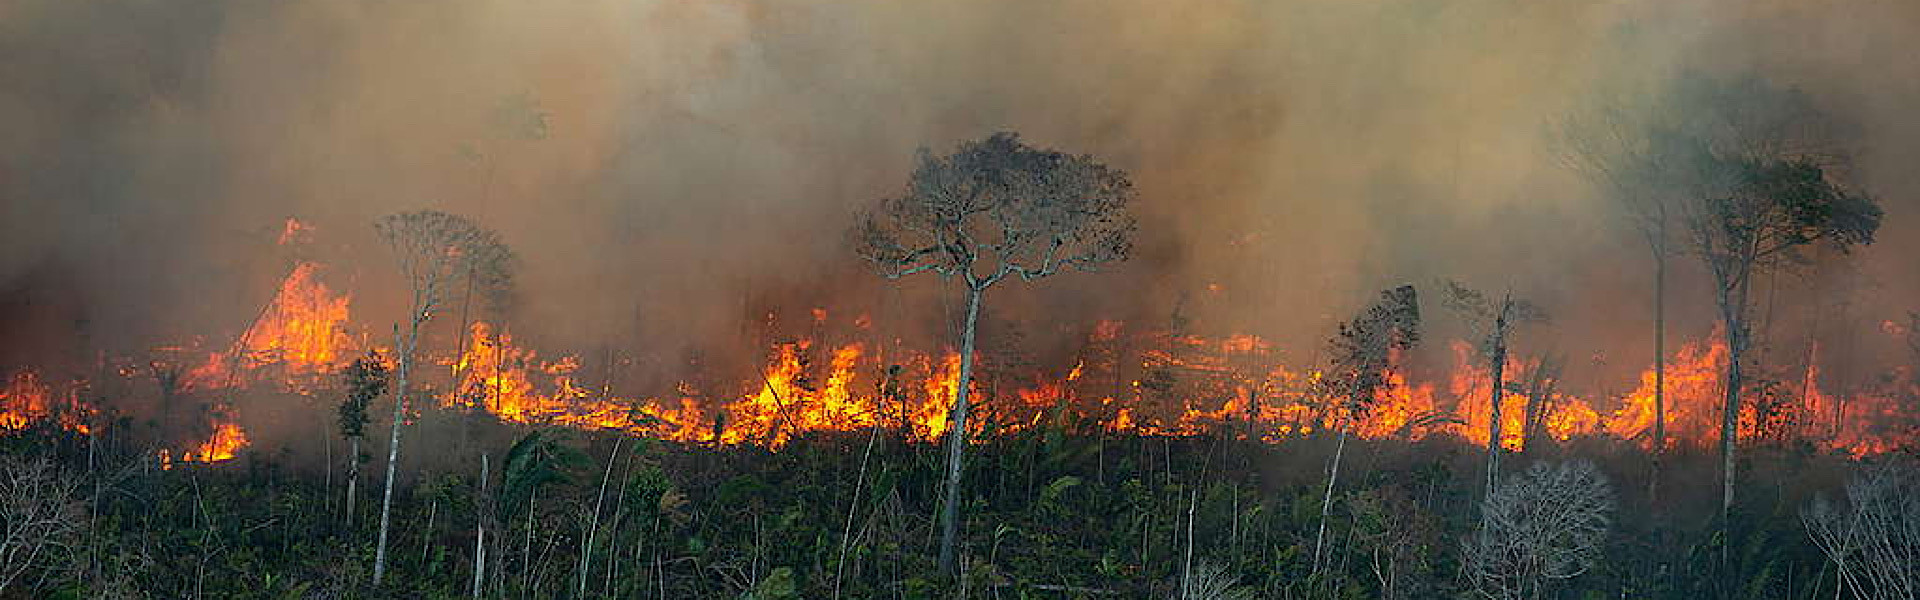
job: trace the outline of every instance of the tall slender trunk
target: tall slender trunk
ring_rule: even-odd
[[[438,497],[430,502],[430,509],[425,531],[423,535],[424,540],[423,545],[422,563],[427,575],[432,576],[432,570],[430,566],[431,551],[434,544],[434,527],[437,517]]]
[[[1338,477],[1345,444],[1352,419],[1346,418],[1342,423],[1337,435],[1336,450],[1331,458],[1316,537],[1314,560],[1310,579],[1316,579],[1321,567],[1327,522],[1331,512],[1331,505],[1333,494]]]
[[[346,519],[350,529],[357,524],[356,502],[357,498],[357,485],[360,463],[360,436],[349,437],[351,454],[349,459],[346,494]]]
[[[1547,396],[1551,394],[1546,390],[1543,370],[1547,369],[1548,358],[1543,357],[1535,363],[1534,371],[1525,385],[1526,402],[1524,408],[1521,435],[1521,452],[1525,454],[1537,454],[1536,443],[1543,439],[1543,423],[1544,413],[1547,409]]]
[[[619,486],[612,524],[609,531],[606,573],[602,596],[613,597],[613,587],[617,574],[620,555],[619,547],[620,533],[625,517],[624,502],[628,486],[625,482],[630,482],[634,457],[629,456],[623,469],[623,485]]]
[[[879,436],[882,420],[876,415],[865,450],[863,450],[862,458],[854,487],[850,496],[849,509],[842,536],[838,558],[836,562],[833,598],[837,600],[840,598],[847,551],[851,540],[853,523],[859,507],[861,490],[864,483],[864,475],[872,449]],[[884,402],[882,398],[875,402]]]
[[[582,548],[576,588],[576,598],[584,598],[590,567],[590,555],[592,550],[603,499],[620,446],[623,439],[617,437],[604,472],[602,483],[596,496],[596,500],[582,544]]]
[[[377,586],[381,583],[384,574],[390,525],[391,505],[397,470],[397,459],[413,354],[417,346],[423,316],[422,303],[417,301],[413,304],[417,309],[411,312],[410,330],[397,361],[396,381],[394,410],[382,502],[380,525],[373,578],[373,584]]]
[[[1650,475],[1648,481],[1648,497],[1651,504],[1658,505],[1658,486],[1664,454],[1666,449],[1666,423],[1664,395],[1665,356],[1664,343],[1665,308],[1665,286],[1667,263],[1667,254],[1662,242],[1655,244],[1654,321],[1654,417]]]
[[[332,513],[332,483],[333,479],[332,470],[333,466],[331,452],[331,430],[322,428],[321,433],[323,444],[323,469],[325,477],[324,486],[325,509],[328,513]],[[93,470],[93,438],[90,434],[88,438],[89,454],[88,461],[90,474]]]
[[[521,593],[523,597],[531,587],[534,558],[531,551],[535,527],[535,504],[537,500],[537,487],[529,492],[528,499],[529,507],[525,541],[523,549],[523,577]]]
[[[486,560],[485,544],[486,534],[486,504],[485,499],[489,476],[489,456],[482,452],[482,465],[476,502],[477,509],[474,572],[471,587],[471,598],[480,598],[484,579]]]
[[[1722,499],[1721,512],[1723,532],[1730,534],[1735,485],[1735,456],[1738,438],[1738,425],[1743,381],[1742,362],[1748,335],[1744,312],[1747,305],[1748,277],[1742,277],[1735,289],[1723,293],[1722,308],[1728,357],[1720,446],[1722,474]],[[1722,545],[1722,561],[1726,561],[1729,542]]]
[[[942,574],[957,575],[955,556],[959,533],[959,503],[961,499],[962,462],[966,441],[966,422],[969,406],[969,390],[973,366],[977,319],[983,290],[968,284],[968,303],[965,323],[962,335],[960,372],[951,415],[949,431],[946,492],[941,518],[942,538],[938,564]]]
[[[1503,378],[1507,352],[1506,341],[1507,314],[1512,305],[1511,299],[1504,300],[1494,326],[1492,350],[1489,438],[1487,448],[1485,494],[1489,497],[1493,492],[1497,483],[1499,470],[1498,465],[1501,452],[1502,422]]]

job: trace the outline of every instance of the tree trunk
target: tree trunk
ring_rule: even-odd
[[[476,501],[477,515],[474,572],[470,593],[472,598],[476,599],[480,597],[484,578],[486,559],[485,547],[486,519],[485,500],[489,474],[489,457],[483,452],[478,494]]]
[[[1523,412],[1523,419],[1521,435],[1521,452],[1528,455],[1537,454],[1536,445],[1544,436],[1544,413],[1548,408],[1546,404],[1549,393],[1545,388],[1542,370],[1546,369],[1548,358],[1542,357],[1535,364],[1535,370],[1530,376],[1525,389],[1526,401]]]
[[[359,459],[360,436],[352,436],[350,440],[351,454],[349,458],[347,487],[346,492],[346,518],[350,530],[357,524],[356,502],[357,496],[357,483],[360,463]]]
[[[394,416],[392,424],[379,530],[373,578],[373,584],[378,587],[384,575],[390,524],[391,504],[397,469],[397,459],[409,381],[410,368],[418,341],[420,328],[423,320],[423,310],[413,310],[409,333],[397,361]],[[416,308],[422,303],[415,302]]]
[[[597,494],[593,513],[590,517],[588,527],[582,543],[582,548],[576,588],[576,598],[584,598],[590,568],[590,556],[596,531],[605,491],[611,476],[611,472],[623,439],[617,437],[604,472],[602,484]]]
[[[962,335],[960,373],[951,414],[948,447],[946,494],[941,517],[942,538],[938,563],[941,573],[948,575],[957,575],[955,556],[959,533],[959,504],[961,497],[962,462],[966,441],[966,422],[969,406],[969,390],[973,366],[977,319],[983,290],[969,285],[967,314]]]
[[[1505,338],[1508,312],[1512,305],[1511,299],[1503,301],[1494,326],[1491,371],[1491,388],[1489,439],[1487,447],[1485,495],[1490,496],[1495,488],[1499,472],[1498,465],[1501,452],[1502,422],[1503,378],[1507,351]]]
[[[1723,490],[1722,511],[1723,527],[1730,526],[1731,511],[1734,499],[1735,457],[1738,433],[1738,422],[1741,405],[1740,397],[1743,383],[1742,363],[1745,341],[1745,322],[1737,312],[1738,308],[1725,312],[1725,336],[1728,349],[1728,360],[1724,398],[1720,446]]]
[[[1732,286],[1720,286],[1720,304],[1724,325],[1725,342],[1728,348],[1728,360],[1720,446],[1722,474],[1722,501],[1721,512],[1723,543],[1721,547],[1721,559],[1723,566],[1728,564],[1731,529],[1731,518],[1735,486],[1735,455],[1738,438],[1738,425],[1743,381],[1742,362],[1748,334],[1744,317],[1747,306],[1751,266],[1737,272],[1737,283]]]
[[[1667,256],[1663,242],[1656,245],[1654,252],[1655,264],[1654,303],[1654,414],[1651,460],[1651,470],[1648,482],[1648,497],[1651,504],[1658,505],[1658,483],[1666,444],[1664,388],[1665,361],[1664,340],[1665,308],[1665,277],[1667,266]]]
[[[427,576],[433,575],[430,565],[431,552],[434,540],[434,527],[437,517],[438,498],[437,497],[429,503],[431,504],[425,531],[423,535],[424,540],[423,545],[422,564]]]
[[[1310,579],[1317,578],[1321,566],[1327,521],[1330,515],[1332,498],[1339,472],[1341,460],[1351,421],[1350,417],[1343,421],[1337,436],[1336,451],[1331,458],[1316,538],[1314,561]]]
[[[527,526],[527,533],[523,550],[523,577],[522,594],[524,595],[531,586],[532,582],[534,558],[531,551],[535,528],[535,509],[537,498],[537,489],[529,491],[528,500],[529,506]]]

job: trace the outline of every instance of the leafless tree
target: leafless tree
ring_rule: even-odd
[[[1554,411],[1553,401],[1558,397],[1558,388],[1566,358],[1562,355],[1547,354],[1535,361],[1525,380],[1520,383],[1519,389],[1527,399],[1522,440],[1523,451],[1532,452],[1540,441],[1547,439],[1546,423]]]
[[[428,210],[390,215],[376,222],[376,230],[394,251],[400,272],[410,285],[409,324],[403,339],[396,329],[397,349],[394,390],[394,410],[373,579],[378,586],[384,574],[401,428],[404,421],[409,379],[423,323],[450,302],[467,294],[477,294],[498,304],[511,288],[511,253],[495,232],[483,228],[460,216]]]
[[[76,495],[80,482],[62,471],[49,460],[7,456],[0,458],[0,596],[27,587],[39,587],[65,563],[63,554],[71,550],[85,520],[82,505]],[[28,584],[27,577],[39,574],[34,583]]]
[[[1341,323],[1329,346],[1332,363],[1324,380],[1327,396],[1337,402],[1333,416],[1338,422],[1335,450],[1329,462],[1327,479],[1316,539],[1313,565],[1310,578],[1318,580],[1324,554],[1327,522],[1332,510],[1333,493],[1337,484],[1345,443],[1353,422],[1364,416],[1375,400],[1376,391],[1385,386],[1395,364],[1396,355],[1411,348],[1418,342],[1420,314],[1416,289],[1412,286],[1402,286],[1383,291],[1377,301],[1349,322]]]
[[[1850,591],[1857,598],[1876,600],[1913,600],[1920,597],[1920,471],[1910,462],[1892,461],[1869,466],[1846,486],[1846,503],[1842,507],[1822,497],[1816,498],[1802,515],[1811,536],[1836,567],[1839,588]]]
[[[967,429],[969,388],[973,374],[976,330],[983,292],[1011,276],[1030,282],[1071,268],[1086,271],[1127,258],[1136,224],[1128,209],[1136,194],[1128,176],[1089,157],[1030,147],[1012,133],[997,133],[983,140],[966,142],[950,155],[935,156],[923,149],[901,197],[884,200],[859,219],[852,233],[858,254],[880,267],[883,276],[895,279],[928,271],[963,284],[968,300],[960,342],[961,366],[949,428],[945,499],[941,516],[942,537],[939,564],[943,572],[954,573],[962,465]]]
[[[1490,296],[1448,280],[1445,301],[1447,307],[1462,316],[1478,337],[1478,351],[1489,362],[1491,382],[1490,415],[1486,467],[1486,493],[1491,493],[1497,481],[1499,457],[1502,451],[1502,401],[1505,390],[1504,370],[1507,359],[1511,334],[1518,325],[1545,321],[1547,317],[1544,311],[1528,301],[1514,299],[1509,292],[1496,302]]]
[[[1654,124],[1665,112],[1623,101],[1600,102],[1584,112],[1575,113],[1558,125],[1555,140],[1562,163],[1597,186],[1602,194],[1619,204],[1631,225],[1646,243],[1653,263],[1653,328],[1654,414],[1650,446],[1651,466],[1647,486],[1649,498],[1658,498],[1658,483],[1666,447],[1665,348],[1664,340],[1668,260],[1673,254],[1673,216],[1683,199],[1678,196],[1683,191],[1672,184],[1678,176],[1669,170],[1674,163],[1657,154],[1664,146],[1654,141],[1660,128]]]
[[[1509,478],[1483,501],[1483,526],[1465,542],[1462,556],[1464,572],[1478,595],[1497,600],[1545,598],[1552,582],[1580,576],[1598,563],[1612,524],[1615,500],[1606,478],[1589,461],[1537,462],[1526,471]]]
[[[1190,576],[1185,578],[1184,584],[1176,588],[1178,592],[1172,596],[1177,600],[1251,600],[1256,597],[1252,589],[1239,585],[1238,578],[1231,573],[1225,565],[1209,560],[1201,560],[1192,570]]]

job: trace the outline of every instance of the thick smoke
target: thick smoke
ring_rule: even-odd
[[[1559,317],[1536,343],[1574,355],[1572,380],[1622,378],[1647,364],[1648,260],[1615,208],[1555,161],[1547,131],[1601,94],[1655,94],[1680,73],[1751,74],[1800,89],[1856,125],[1857,180],[1888,207],[1883,243],[1856,256],[1858,321],[1896,319],[1916,303],[1912,262],[1920,123],[1908,113],[1920,97],[1909,40],[1920,28],[1920,9],[1910,3],[1431,0],[989,1],[317,1],[0,0],[0,345],[0,368],[136,350],[194,335],[233,335],[296,255],[326,261],[337,285],[354,291],[356,320],[375,329],[400,318],[398,281],[369,223],[394,210],[437,207],[497,227],[522,258],[514,329],[541,347],[623,347],[677,361],[685,352],[725,353],[770,309],[797,320],[811,307],[874,315],[876,326],[925,340],[942,331],[936,282],[918,281],[895,293],[855,261],[842,236],[856,208],[901,187],[914,152],[1010,129],[1041,145],[1096,155],[1132,173],[1141,191],[1141,252],[1121,271],[994,291],[991,317],[1031,327],[1037,352],[1070,344],[1097,318],[1164,323],[1178,306],[1203,330],[1261,333],[1305,363],[1338,320],[1383,286],[1448,277],[1533,298]],[[1685,258],[1674,289],[1676,341],[1706,334],[1712,315],[1699,275]],[[286,249],[273,244],[287,216],[316,226],[312,245]],[[1835,287],[1786,277],[1776,302],[1806,314],[1808,291]]]

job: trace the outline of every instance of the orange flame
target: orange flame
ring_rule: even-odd
[[[76,382],[63,393],[57,394],[52,388],[41,381],[39,376],[34,370],[23,370],[14,374],[0,390],[0,429],[20,431],[36,421],[49,421],[62,429],[83,434],[90,434],[89,418],[95,411],[79,399],[80,384]]]
[[[218,389],[246,383],[250,375],[269,365],[282,365],[289,390],[305,388],[300,378],[336,372],[347,357],[355,352],[353,340],[347,333],[350,298],[334,292],[318,279],[319,266],[308,261],[297,265],[281,283],[275,295],[254,323],[240,337],[232,350],[210,354],[205,363],[186,374],[186,387],[193,389]]]

